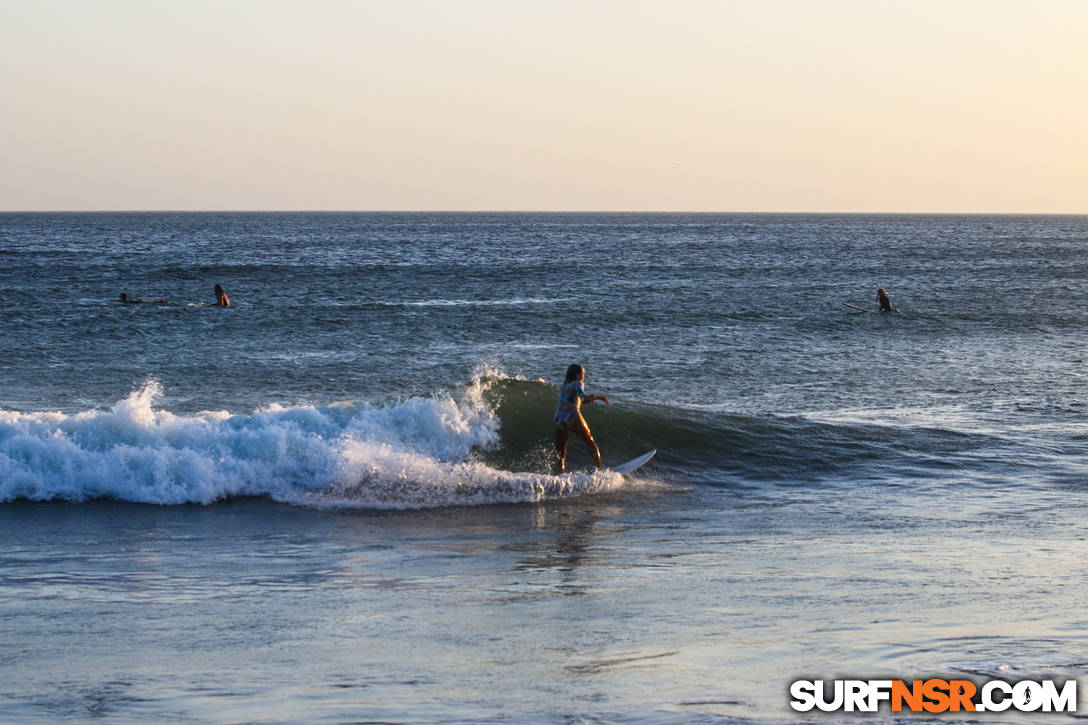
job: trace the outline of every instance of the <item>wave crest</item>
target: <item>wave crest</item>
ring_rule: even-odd
[[[101,498],[153,504],[207,504],[237,496],[266,496],[278,501],[324,507],[414,508],[451,505],[530,501],[596,492],[619,484],[620,476],[605,474],[560,477],[500,470],[480,457],[500,446],[500,421],[486,393],[500,378],[482,376],[461,389],[380,405],[352,403],[322,407],[272,405],[246,415],[213,410],[182,416],[154,407],[163,392],[158,382],[150,381],[105,411],[87,411],[75,414],[0,411],[0,501],[84,501]]]

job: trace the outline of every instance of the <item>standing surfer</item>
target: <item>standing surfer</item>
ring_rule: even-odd
[[[558,403],[554,419],[556,452],[554,473],[558,475],[565,472],[565,460],[569,435],[572,431],[583,439],[598,470],[601,469],[601,455],[590,430],[581,412],[581,405],[601,401],[610,404],[609,400],[603,395],[586,395],[584,388],[585,370],[581,365],[573,364],[568,367],[565,381],[559,392]]]

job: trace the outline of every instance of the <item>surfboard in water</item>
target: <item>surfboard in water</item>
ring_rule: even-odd
[[[643,455],[614,467],[611,467],[611,470],[622,475],[627,475],[633,472],[648,462],[656,453],[656,448]]]
[[[875,314],[880,314],[889,312],[893,312],[900,315],[903,315],[902,311],[896,308],[885,310],[871,310],[848,303],[843,302],[843,305],[856,311],[861,312]]]

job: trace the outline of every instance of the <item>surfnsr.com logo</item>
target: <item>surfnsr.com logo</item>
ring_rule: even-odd
[[[930,679],[913,681],[869,679],[865,680],[797,680],[790,684],[791,707],[798,712],[817,710],[827,712],[877,712],[886,704],[893,713],[906,711],[932,713],[957,712],[1003,712],[1009,710],[1024,712],[1077,712],[1077,681],[1073,679],[1063,681],[1050,680],[1009,682],[991,679],[980,686],[969,680]]]

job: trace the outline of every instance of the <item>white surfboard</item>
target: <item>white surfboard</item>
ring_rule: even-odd
[[[648,462],[656,453],[656,448],[643,455],[614,467],[611,467],[611,470],[622,475],[627,475],[633,472]]]

